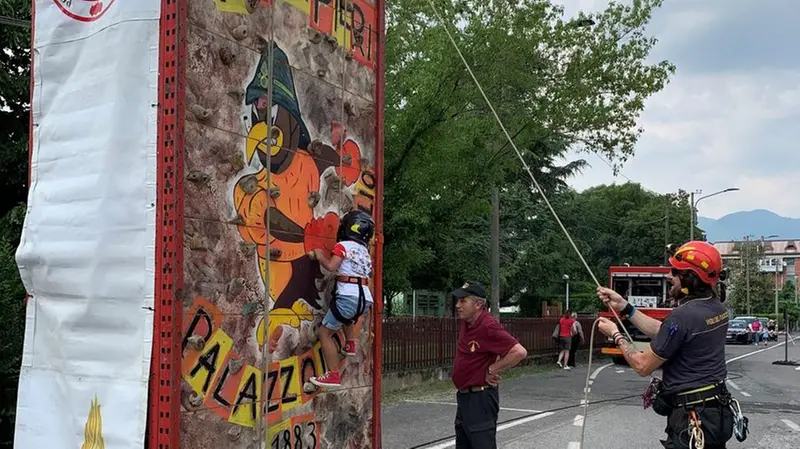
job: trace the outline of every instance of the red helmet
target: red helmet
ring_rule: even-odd
[[[722,270],[722,259],[718,250],[712,245],[706,242],[700,241],[690,241],[677,249],[669,259],[670,265],[676,269],[681,270],[689,270],[695,273],[705,284],[714,285],[718,281]]]

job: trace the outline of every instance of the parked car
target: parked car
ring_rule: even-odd
[[[737,319],[730,320],[728,326],[726,343],[743,344],[749,344],[754,341],[754,336],[752,331],[748,328],[749,323],[745,320],[736,318]]]

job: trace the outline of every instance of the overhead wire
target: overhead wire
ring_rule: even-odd
[[[487,104],[501,129],[520,160],[523,167],[530,177],[534,187],[545,203],[581,261],[586,270],[598,288],[602,286],[568,231],[562,222],[531,170],[506,128],[473,71],[451,33],[445,21],[432,0],[426,0],[442,27],[484,100]],[[584,393],[584,416],[586,416],[589,402],[588,398],[592,356],[594,341],[595,331],[600,319],[599,317],[593,324],[590,340],[589,357]],[[619,326],[625,334],[628,340],[632,343],[633,339],[617,313],[613,308],[609,307]],[[580,448],[584,448],[585,432],[586,425],[584,421],[581,435]]]

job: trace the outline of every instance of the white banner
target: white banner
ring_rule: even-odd
[[[156,130],[160,0],[35,0],[34,37],[33,148],[28,206],[17,261],[28,293],[27,322],[16,421],[15,449],[143,449],[153,328],[156,186]]]

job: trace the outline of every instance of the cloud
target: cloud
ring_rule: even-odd
[[[624,175],[652,190],[660,192],[690,191],[700,189],[707,194],[735,185],[743,190],[703,200],[699,206],[699,214],[716,218],[735,211],[765,208],[785,216],[800,217],[800,203],[791,195],[800,190],[800,153],[797,149],[800,135],[800,65],[794,47],[800,38],[800,10],[792,0],[757,2],[667,0],[662,8],[657,11],[648,30],[660,40],[651,59],[668,59],[677,65],[677,73],[665,89],[649,99],[639,122],[644,129],[634,157],[621,169]],[[627,182],[624,177],[614,178],[609,167],[595,156],[573,154],[569,157],[584,157],[594,166],[570,183],[579,190],[602,183]],[[578,7],[601,9],[607,2],[597,0],[571,0],[565,2],[566,15],[574,14]]]

